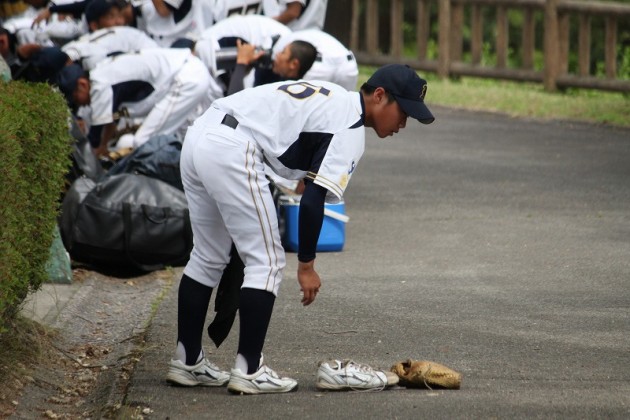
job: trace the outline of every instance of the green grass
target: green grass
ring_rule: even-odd
[[[460,109],[494,112],[501,113],[514,117],[569,120],[625,127],[630,127],[630,96],[624,94],[583,89],[572,89],[565,92],[548,93],[544,90],[542,84],[524,83],[465,77],[455,80],[440,80],[434,74],[419,72],[428,81],[428,91],[425,100],[428,105],[437,105]],[[360,66],[359,87],[375,69],[374,67]]]

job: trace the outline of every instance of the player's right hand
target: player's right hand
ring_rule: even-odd
[[[258,51],[254,45],[248,43],[244,43],[238,38],[236,42],[237,48],[237,64],[242,64],[248,66],[250,66],[264,54],[264,51]]]
[[[314,301],[321,286],[320,278],[318,274],[314,269],[314,260],[305,263],[303,262],[298,262],[298,279],[303,295],[301,302],[304,306],[310,305]]]

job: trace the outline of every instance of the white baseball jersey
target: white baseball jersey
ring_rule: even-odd
[[[92,70],[97,63],[109,56],[124,53],[133,52],[148,48],[158,48],[158,44],[143,32],[135,28],[127,26],[118,26],[114,27],[104,28],[83,36],[62,46],[62,50],[74,61],[81,62],[85,70]]]
[[[352,174],[364,150],[363,106],[358,92],[349,92],[335,84],[323,81],[299,81],[273,83],[242,91],[214,102],[211,107],[236,118],[242,128],[251,131],[251,135],[262,152],[267,164],[280,176],[289,179],[309,178],[315,183],[327,189],[329,201],[335,201],[333,195],[341,199]]]
[[[288,23],[288,26],[294,31],[312,28],[323,29],[325,20],[327,5],[327,0],[278,0],[280,10],[286,9],[286,4],[299,1],[304,7],[300,16],[293,21]]]
[[[306,176],[328,191],[327,198],[340,199],[364,149],[363,104],[358,92],[349,92],[333,83],[293,81],[268,84],[245,90],[217,100],[187,131],[180,160],[182,179],[189,208],[195,246],[183,273],[209,287],[217,287],[234,243],[245,264],[243,287],[269,291],[277,295],[286,261],[280,238],[277,215],[266,175],[265,162],[284,177],[296,179]]]
[[[213,7],[213,13],[215,22],[219,22],[229,17],[237,15],[243,15],[262,14],[262,0],[215,0]]]
[[[262,15],[249,15],[245,16],[239,15],[235,15],[216,23],[216,24],[202,32],[200,39],[212,39],[216,41],[215,47],[218,48],[225,46],[220,41],[224,38],[240,38],[248,42],[261,48],[270,48],[272,45],[272,38],[276,36],[282,36],[291,33],[290,29],[284,25],[273,19]],[[235,47],[235,43],[231,45]]]
[[[88,28],[87,23],[84,18],[80,19],[75,19],[71,16],[61,16],[57,13],[53,13],[48,21],[41,21],[37,25],[33,25],[34,20],[42,9],[37,9],[31,6],[22,13],[18,15],[1,22],[2,27],[6,29],[10,32],[16,34],[19,44],[35,43],[44,46],[53,46],[71,40],[88,32]]]
[[[257,15],[234,15],[204,30],[195,45],[195,53],[204,63],[216,80],[223,72],[217,65],[217,56],[220,50],[226,48],[235,48],[237,37],[264,50],[272,47],[273,40],[288,34],[291,32],[289,28],[273,19],[265,16]],[[247,83],[248,87],[253,84],[253,72]]]
[[[92,125],[103,125],[113,122],[113,113],[125,108],[131,117],[147,115],[156,102],[164,93],[177,73],[191,55],[190,51],[186,49],[159,49],[144,50],[138,53],[122,54],[105,60],[90,73],[90,94],[92,114],[91,121]]]
[[[176,49],[159,48],[146,49],[136,53],[118,55],[103,61],[90,73],[90,138],[93,142],[100,133],[100,128],[116,119],[114,115],[132,118],[145,117],[140,127],[135,134],[134,146],[137,147],[148,140],[152,135],[174,133],[191,118],[195,118],[198,114],[197,107],[202,103],[209,85],[210,77],[203,64],[187,49]]]
[[[142,0],[140,7],[140,11],[146,32],[152,38],[162,47],[169,47],[176,39],[188,37],[192,34],[198,33],[199,29],[195,20],[196,14],[193,8],[193,0],[164,0],[167,4],[175,9],[169,16],[165,17],[160,16],[157,11],[151,0]]]
[[[359,72],[357,63],[352,52],[333,36],[323,31],[316,29],[306,29],[308,30],[295,31],[282,36],[274,46],[274,54],[276,54],[284,49],[287,44],[296,40],[300,40],[305,41],[313,45],[318,51],[317,57],[312,66],[303,78],[307,80],[313,79],[329,81],[340,85],[349,90],[357,90],[357,81]]]

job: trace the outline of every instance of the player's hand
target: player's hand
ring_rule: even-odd
[[[315,299],[321,285],[320,277],[314,269],[314,260],[306,263],[300,262],[298,264],[298,279],[303,295],[301,302],[304,306],[311,304]]]
[[[38,14],[33,20],[31,27],[32,28],[34,28],[39,25],[39,23],[43,21],[46,22],[50,19],[51,15],[50,9],[46,8],[41,11]]]
[[[248,43],[244,43],[238,38],[236,42],[237,48],[237,56],[236,63],[248,66],[250,66],[265,53],[262,51],[258,51],[254,45]]]

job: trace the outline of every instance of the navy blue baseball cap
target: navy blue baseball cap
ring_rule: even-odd
[[[396,64],[390,64],[377,69],[375,73],[367,80],[366,84],[374,88],[381,87],[391,94],[406,114],[424,124],[429,124],[436,120],[424,102],[427,89],[427,82],[423,79],[410,67],[406,65]]]
[[[64,67],[59,73],[57,79],[57,84],[59,88],[64,95],[69,104],[73,105],[73,93],[76,88],[78,79],[81,77],[87,77],[87,74],[81,66],[81,65],[74,63]]]
[[[54,82],[60,70],[68,63],[69,59],[68,55],[63,52],[59,47],[43,47],[32,55],[31,59],[31,63],[38,76],[39,81]]]

